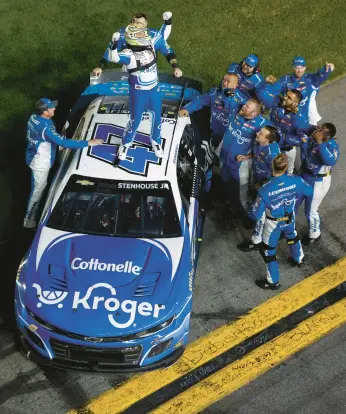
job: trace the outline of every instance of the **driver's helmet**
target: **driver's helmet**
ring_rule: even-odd
[[[151,45],[151,39],[148,30],[148,28],[144,28],[141,26],[136,25],[135,23],[132,23],[126,27],[125,32],[125,39],[127,44],[133,46],[147,46]]]

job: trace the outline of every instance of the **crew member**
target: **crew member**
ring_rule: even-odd
[[[199,156],[197,156],[199,164],[204,170],[206,174],[206,181],[205,190],[208,191],[210,190],[212,176],[212,167],[215,155],[215,150],[219,145],[223,137],[229,123],[229,114],[235,109],[239,109],[248,99],[246,95],[239,90],[239,80],[237,74],[226,74],[223,79],[220,87],[213,87],[206,93],[198,96],[193,99],[179,111],[179,116],[187,116],[205,107],[209,107],[211,112],[210,121],[211,136],[208,134],[203,134],[202,141],[198,147],[202,150],[197,152]]]
[[[280,149],[278,143],[280,140],[280,135],[275,127],[267,125],[258,132],[256,138],[256,142],[253,148],[253,153],[252,174],[254,187],[258,191],[261,186],[267,182],[268,182],[272,174],[272,160],[280,153]],[[245,241],[238,245],[237,248],[242,251],[247,252],[259,250],[261,246],[263,229],[265,218],[265,213],[263,216],[257,221],[250,241]]]
[[[261,75],[259,66],[260,62],[258,56],[255,54],[250,54],[239,63],[235,62],[231,63],[227,71],[229,73],[234,73],[238,75],[240,82],[240,90],[245,93],[250,97],[255,96],[255,90],[259,88],[264,82],[263,76]]]
[[[317,110],[316,97],[322,83],[326,81],[335,69],[334,64],[326,62],[325,66],[321,68],[315,73],[310,73],[306,74],[306,61],[304,57],[300,56],[296,56],[293,60],[292,64],[293,68],[293,73],[280,78],[277,82],[280,87],[280,93],[286,94],[290,90],[295,89],[301,92],[302,96],[302,99],[300,103],[300,111],[302,114],[308,121],[312,125],[316,125],[322,119]],[[276,78],[272,76],[268,81],[273,83],[276,82]]]
[[[280,104],[276,105],[271,109],[270,116],[271,123],[278,129],[281,136],[280,147],[281,151],[285,153],[288,157],[288,173],[292,175],[294,168],[296,153],[296,147],[301,145],[301,139],[305,134],[305,132],[309,130],[310,126],[305,117],[299,112],[300,108],[299,104],[303,98],[300,91],[293,89],[287,92]]]
[[[336,163],[340,154],[339,147],[334,138],[336,133],[336,129],[334,125],[330,123],[325,123],[315,129],[315,130],[307,140],[303,140],[301,151],[302,157],[301,176],[313,187],[313,193],[305,201],[305,214],[308,222],[309,234],[302,239],[303,245],[312,245],[321,239],[319,207],[329,190],[331,183],[331,176],[332,168]]]
[[[27,138],[26,163],[30,168],[32,172],[31,191],[24,220],[24,227],[29,228],[35,228],[37,225],[37,217],[39,209],[39,204],[44,190],[47,184],[47,180],[50,169],[54,163],[57,146],[65,148],[78,149],[89,146],[100,145],[104,142],[100,139],[95,139],[87,141],[70,140],[56,132],[55,126],[51,118],[54,116],[58,101],[52,101],[47,98],[41,98],[36,104],[36,113],[30,117],[27,126]]]
[[[262,106],[260,102],[255,98],[250,98],[242,107],[238,112],[236,109],[230,115],[228,128],[220,145],[220,153],[221,175],[222,179],[226,184],[226,189],[236,210],[245,219],[248,206],[248,201],[249,179],[251,167],[252,155],[251,150],[257,134],[268,122],[261,114]]]
[[[287,241],[290,251],[290,261],[292,265],[301,266],[304,256],[301,244],[295,228],[295,203],[297,199],[302,199],[312,195],[312,188],[300,177],[286,174],[288,166],[288,162],[286,154],[278,154],[273,161],[273,176],[268,183],[264,184],[259,190],[257,198],[249,211],[249,217],[254,220],[259,220],[265,212],[265,217],[263,233],[263,242],[260,252],[266,264],[267,270],[267,276],[266,280],[256,280],[256,285],[261,288],[275,290],[280,288],[279,279],[279,270],[276,255],[276,248],[282,232]]]

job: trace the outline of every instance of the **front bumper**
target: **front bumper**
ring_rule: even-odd
[[[18,331],[18,343],[21,350],[26,357],[41,366],[66,371],[81,371],[105,373],[130,373],[143,372],[167,367],[173,364],[181,357],[184,352],[185,346],[180,347],[162,359],[149,365],[142,366],[138,365],[127,365],[105,364],[99,363],[96,359],[94,360],[90,359],[88,363],[82,363],[84,362],[57,358],[50,359],[44,356],[33,347],[20,331]]]

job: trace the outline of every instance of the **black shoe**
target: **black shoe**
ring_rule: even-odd
[[[302,244],[305,246],[309,246],[314,244],[318,242],[321,239],[321,235],[316,238],[311,238],[307,235],[305,236],[304,236],[302,240]]]
[[[303,265],[303,261],[299,262],[295,261],[292,257],[288,257],[288,261],[292,266],[300,268],[298,267],[301,267]]]
[[[282,286],[278,283],[274,284],[268,282],[267,280],[262,279],[260,280],[256,280],[255,282],[258,287],[262,289],[269,290],[277,290]]]
[[[262,243],[253,243],[250,241],[244,241],[236,246],[240,251],[245,252],[257,251],[260,250],[261,246]]]

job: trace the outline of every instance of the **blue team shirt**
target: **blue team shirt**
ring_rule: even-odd
[[[55,160],[57,146],[75,149],[87,147],[89,142],[85,141],[79,141],[67,139],[56,132],[55,125],[51,119],[47,119],[34,113],[29,119],[27,125],[27,137],[26,160],[26,164],[33,169],[44,170],[50,169]]]
[[[254,73],[249,76],[247,76],[242,72],[240,63],[233,62],[228,68],[227,73],[233,73],[237,74],[239,79],[240,85],[239,87],[241,91],[245,93],[250,97],[252,96],[255,89],[259,88],[264,83],[264,79],[262,75],[258,72]]]
[[[259,220],[264,213],[274,218],[281,218],[294,213],[296,201],[312,195],[313,191],[312,187],[301,177],[288,174],[284,174],[277,177],[272,177],[269,182],[265,184],[259,189],[257,197],[251,208],[249,209],[248,216],[254,220]]]
[[[309,182],[312,177],[318,177],[318,174],[326,174],[330,172],[332,168],[336,163],[340,155],[339,147],[335,140],[331,139],[323,143],[319,144],[311,137],[309,137],[305,143],[304,141],[301,147],[302,167],[302,174]],[[319,178],[322,180],[322,177]]]
[[[301,143],[301,139],[309,129],[310,125],[306,117],[302,114],[300,112],[296,113],[288,112],[282,107],[275,105],[272,109],[270,113],[270,118],[272,125],[278,129],[281,139],[279,144],[281,149],[283,149],[286,147],[299,146]]]
[[[240,91],[236,91],[234,95],[229,97],[225,96],[221,88],[214,88],[216,87],[210,89],[207,93],[201,95],[195,98],[184,107],[190,114],[201,109],[206,106],[210,108],[211,114],[210,123],[211,129],[213,134],[222,137],[227,129],[229,122],[229,114],[235,109],[239,109],[248,99],[248,97]]]
[[[267,180],[271,177],[272,171],[272,162],[275,157],[280,153],[280,149],[278,143],[274,142],[267,145],[262,146],[257,143],[256,142],[253,148],[253,161],[252,165],[253,171],[253,179],[255,183],[261,183]]]
[[[237,110],[233,110],[229,119],[229,125],[225,133],[222,144],[220,156],[222,163],[228,166],[234,166],[239,167],[240,163],[236,161],[237,155],[246,155],[250,153],[257,133],[263,127],[269,123],[261,114],[249,120],[240,115]]]

